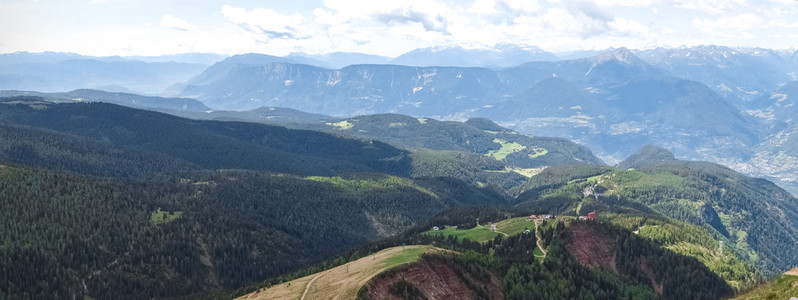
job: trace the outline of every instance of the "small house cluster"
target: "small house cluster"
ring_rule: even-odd
[[[579,220],[596,220],[597,218],[597,213],[598,212],[594,211],[587,214],[589,215],[586,216],[579,216]]]
[[[553,217],[553,216],[549,214],[545,215],[534,215],[534,214],[529,216],[529,220],[544,219],[552,219]]]

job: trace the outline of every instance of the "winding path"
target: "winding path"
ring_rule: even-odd
[[[305,300],[305,298],[307,294],[310,289],[311,284],[320,277],[325,274],[329,272],[329,270],[326,272],[324,272],[318,275],[313,278],[308,282],[302,295],[300,299],[301,300]]]
[[[541,251],[543,254],[543,258],[545,258],[547,253],[543,246],[542,247],[541,238],[538,231],[539,224],[538,221],[540,221],[536,219],[534,222],[535,224],[535,235],[537,240],[536,243],[538,247]]]

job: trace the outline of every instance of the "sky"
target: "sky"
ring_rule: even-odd
[[[99,56],[161,55],[193,52],[226,54],[259,53],[283,56],[293,52],[320,54],[335,52],[355,52],[394,57],[417,48],[459,46],[465,48],[488,48],[505,44],[537,48],[556,53],[583,50],[599,50],[622,47],[637,49],[707,45],[758,47],[777,49],[798,47],[798,0],[595,0],[577,1],[555,0],[410,0],[397,1],[309,0],[275,1],[234,0],[224,1],[198,0],[0,0],[0,53],[54,51]]]

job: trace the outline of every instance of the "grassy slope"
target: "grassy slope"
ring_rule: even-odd
[[[534,230],[534,224],[525,217],[519,217],[517,218],[510,218],[496,223],[498,232],[492,232],[489,224],[482,224],[473,228],[465,230],[457,230],[456,226],[448,226],[441,230],[436,231],[432,230],[428,230],[423,234],[430,234],[449,235],[461,239],[467,238],[472,241],[483,243],[487,242],[491,240],[502,233],[504,233],[511,236],[522,232],[526,229]]]
[[[798,297],[798,276],[787,275],[783,275],[773,280],[750,291],[736,297],[733,299],[744,300],[771,299],[788,299],[791,297]]]
[[[509,154],[525,150],[527,147],[518,143],[514,142],[509,142],[497,138],[492,141],[501,145],[500,149],[496,150],[490,150],[486,155],[500,161],[505,159]]]
[[[389,189],[403,187],[414,189],[435,198],[439,197],[433,192],[423,187],[419,186],[409,179],[395,176],[373,176],[370,178],[365,178],[361,179],[357,178],[328,177],[318,176],[309,176],[304,179],[320,182],[329,183],[337,186],[352,194],[362,193],[379,189]]]
[[[388,248],[377,253],[337,267],[301,278],[240,297],[237,299],[300,299],[312,279],[313,281],[309,288],[305,299],[354,299],[358,290],[374,276],[384,271],[400,265],[417,261],[421,254],[435,252],[444,250],[430,246],[422,245],[420,246],[408,246]]]

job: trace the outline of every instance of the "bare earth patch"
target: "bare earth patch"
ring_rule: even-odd
[[[601,266],[606,267],[617,273],[616,262],[616,258],[608,243],[609,239],[601,235],[596,231],[588,226],[580,224],[576,224],[570,228],[571,234],[571,239],[569,243],[568,251],[583,265],[589,267],[596,267]]]
[[[355,299],[358,290],[376,275],[395,266],[416,261],[420,253],[432,253],[444,250],[430,246],[404,246],[385,249],[377,253],[337,267],[288,282],[273,286],[264,290],[240,297],[237,299]]]
[[[464,280],[463,275],[464,271],[451,262],[439,257],[426,257],[420,261],[409,265],[401,271],[388,275],[381,275],[370,284],[366,295],[368,299],[380,299],[401,300],[402,298],[389,292],[390,288],[399,281],[405,281],[413,285],[426,299],[439,299],[462,300],[475,299],[476,295]],[[465,276],[471,278],[473,285],[477,281],[488,290],[490,299],[503,299],[503,294],[501,290],[501,283],[495,276],[491,276],[489,281],[482,282],[470,276]]]

